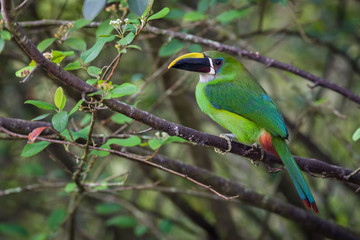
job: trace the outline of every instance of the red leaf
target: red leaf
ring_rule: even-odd
[[[42,132],[44,130],[49,127],[37,127],[39,128],[35,128],[30,134],[29,132],[28,138],[28,142],[26,143],[31,144],[32,144]]]

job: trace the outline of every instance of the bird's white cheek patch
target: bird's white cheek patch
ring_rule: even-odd
[[[206,83],[211,81],[215,79],[215,75],[214,74],[206,73],[201,73],[200,76],[200,83]]]

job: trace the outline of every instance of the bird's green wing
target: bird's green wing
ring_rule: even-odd
[[[280,136],[284,138],[288,138],[288,133],[282,116],[278,108],[271,98],[256,81],[246,81],[242,82],[236,81],[227,81],[215,80],[204,86],[204,92],[206,97],[214,108],[226,110],[239,115],[254,122],[275,136]]]

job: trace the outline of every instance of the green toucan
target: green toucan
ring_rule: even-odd
[[[312,209],[318,214],[318,209],[310,190],[286,143],[288,136],[288,132],[282,116],[278,108],[272,99],[265,91],[258,82],[238,60],[231,56],[225,53],[214,51],[209,51],[202,53],[192,53],[186,54],[175,59],[169,66],[169,68],[176,68],[200,73],[200,79],[196,89],[196,100],[201,110],[208,115],[219,124],[233,133],[240,142],[247,144],[259,143],[265,150],[270,152],[281,159],[289,173],[299,195],[307,209]]]

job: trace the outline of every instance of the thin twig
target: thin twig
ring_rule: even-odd
[[[30,80],[30,78],[37,68],[37,65],[33,66],[35,67],[30,71],[31,72],[27,74],[23,79],[24,80],[22,80],[18,83],[25,83],[29,78]]]
[[[91,113],[91,118],[90,127],[88,135],[86,144],[84,145],[84,149],[85,149],[83,157],[82,157],[79,165],[73,176],[73,179],[77,186],[80,192],[84,191],[85,190],[80,180],[83,169],[87,161],[92,134],[93,128],[94,130],[95,120],[96,110],[92,110]]]
[[[24,8],[28,2],[32,1],[30,0],[25,0],[15,8],[16,13],[17,12]]]

